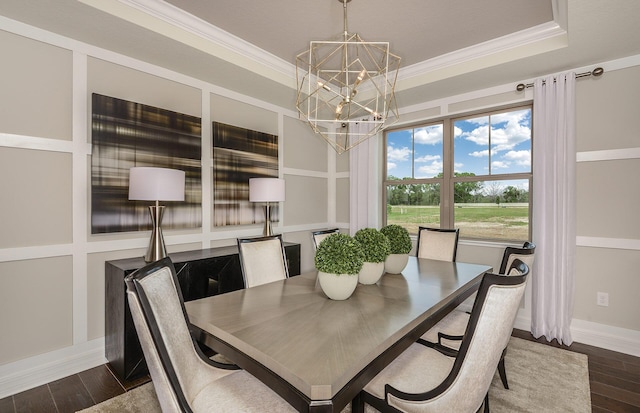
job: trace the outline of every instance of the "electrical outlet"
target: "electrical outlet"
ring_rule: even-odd
[[[598,292],[597,295],[597,305],[599,306],[603,306],[607,307],[609,304],[609,294],[604,292]]]

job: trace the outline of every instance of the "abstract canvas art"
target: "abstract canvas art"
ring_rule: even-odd
[[[143,166],[160,167],[183,170],[186,176],[184,202],[161,202],[166,206],[162,223],[163,229],[196,228],[202,226],[201,155],[201,118],[98,94],[92,94],[92,111],[91,200],[91,234],[147,230],[152,228],[148,208],[152,201],[128,201],[129,168]]]
[[[251,224],[265,222],[263,203],[249,203],[249,179],[256,177],[278,177],[278,136],[225,124],[213,122],[212,127],[213,142],[214,198],[214,226],[225,226]],[[278,208],[275,204],[271,211],[271,222],[278,222]]]

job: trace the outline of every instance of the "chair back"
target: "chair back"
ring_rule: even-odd
[[[314,249],[317,250],[318,247],[322,241],[323,240],[329,236],[340,231],[337,227],[332,229],[314,231],[312,232],[312,236],[314,245]]]
[[[279,234],[270,236],[254,238],[238,238],[237,240],[242,271],[246,289],[274,281],[285,279],[289,277],[288,269],[282,236]]]
[[[459,235],[459,229],[445,229],[437,228],[419,227],[417,245],[417,257],[445,261],[455,262]]]
[[[459,351],[451,371],[445,380],[435,388],[425,393],[409,395],[402,398],[395,397],[390,390],[388,397],[389,404],[403,411],[418,411],[419,400],[428,401],[428,411],[475,412],[481,407],[490,386],[503,351],[506,347],[510,338],[520,302],[524,293],[529,269],[521,260],[515,260],[508,276],[489,273],[484,275]]]
[[[188,400],[192,400],[205,385],[204,378],[211,378],[212,370],[206,363],[195,344],[189,331],[186,311],[173,264],[168,257],[139,269],[125,278],[128,300],[131,313],[157,396],[163,412],[181,411],[190,413],[191,409]],[[228,373],[223,370],[219,370],[220,378]]]
[[[519,259],[526,264],[529,268],[530,273],[532,273],[535,256],[535,252],[536,246],[533,242],[525,242],[521,248],[517,247],[506,247],[503,256],[499,272],[501,274],[507,274],[506,270],[512,267],[513,262],[517,259]]]

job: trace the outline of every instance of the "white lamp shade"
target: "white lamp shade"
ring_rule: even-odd
[[[249,202],[274,202],[285,201],[285,180],[277,178],[251,178],[249,181]]]
[[[180,170],[154,167],[134,167],[130,169],[129,184],[129,200],[169,201],[184,201],[185,197],[185,172]]]

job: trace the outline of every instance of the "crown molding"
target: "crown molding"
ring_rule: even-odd
[[[151,0],[77,0],[87,5],[205,52],[292,88],[296,89],[295,64],[284,60],[238,37],[163,1]],[[568,46],[568,37],[565,29],[567,16],[567,0],[552,0],[554,21],[540,25],[443,55],[423,62],[399,69],[396,90],[403,90],[514,60]]]
[[[537,26],[459,50],[400,69],[398,76],[398,90],[403,90],[473,71],[561,48],[568,46],[568,36],[566,30],[562,29],[556,22],[549,22]]]
[[[157,33],[261,75],[295,89],[295,66],[262,49],[240,38],[186,12],[164,1],[150,0],[77,0],[82,3]]]

